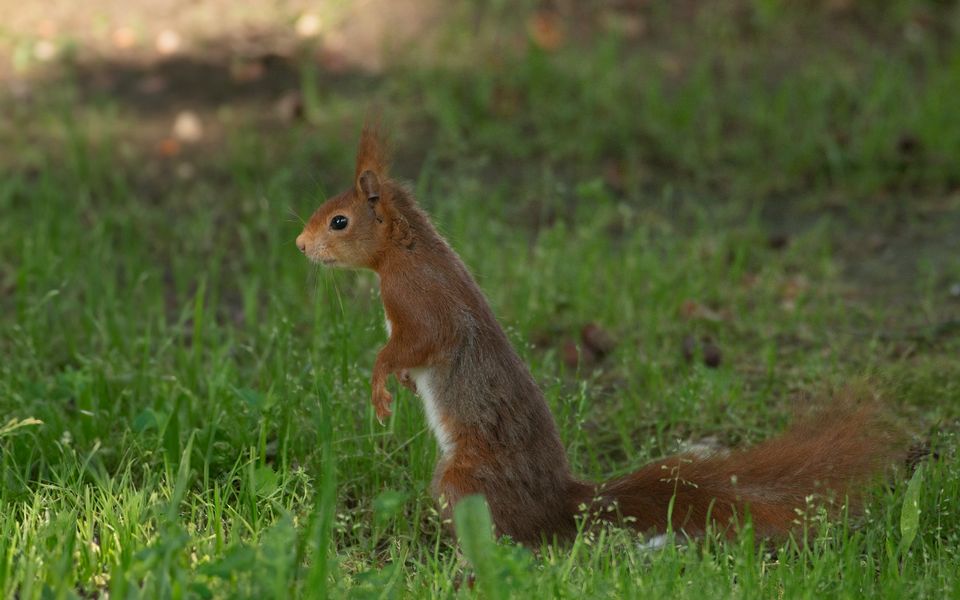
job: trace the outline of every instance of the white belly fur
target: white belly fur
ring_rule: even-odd
[[[423,402],[428,422],[439,444],[441,450],[445,455],[450,453],[453,449],[453,441],[451,435],[444,427],[440,412],[436,402],[433,383],[433,369],[426,367],[422,368],[409,369],[409,373],[416,385],[418,394]]]

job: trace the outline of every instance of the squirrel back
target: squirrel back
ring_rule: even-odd
[[[378,275],[390,339],[377,355],[371,382],[373,404],[379,419],[389,417],[392,398],[385,385],[392,374],[422,397],[429,424],[440,444],[441,454],[433,480],[433,489],[446,513],[466,495],[484,494],[498,532],[525,543],[574,535],[578,518],[619,519],[643,532],[663,532],[669,525],[692,535],[702,534],[709,521],[723,527],[750,512],[756,531],[775,536],[788,532],[812,495],[850,497],[856,502],[858,486],[881,472],[898,449],[875,409],[843,406],[808,420],[779,437],[745,450],[712,456],[680,455],[657,461],[629,475],[599,484],[580,481],[572,475],[555,423],[543,395],[497,321],[484,296],[460,258],[441,237],[407,188],[388,178],[385,146],[374,129],[367,127],[361,137],[354,186],[318,207],[297,240],[297,246],[313,261],[332,266],[373,269]]]

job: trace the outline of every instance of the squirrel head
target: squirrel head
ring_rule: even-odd
[[[375,268],[384,254],[399,242],[409,241],[409,226],[396,205],[404,191],[387,178],[387,156],[385,143],[375,127],[367,124],[362,132],[357,156],[353,188],[327,200],[315,211],[296,241],[297,246],[310,260],[330,266],[353,268]]]

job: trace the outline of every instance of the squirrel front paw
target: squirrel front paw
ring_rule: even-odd
[[[392,402],[392,396],[383,385],[378,387],[374,387],[372,397],[372,403],[375,409],[376,416],[380,424],[383,425],[385,421],[392,413],[389,406]]]

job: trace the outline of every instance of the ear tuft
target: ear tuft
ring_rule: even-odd
[[[375,184],[376,195],[379,195],[380,182],[387,178],[388,158],[387,145],[378,123],[374,121],[366,124],[363,129],[360,139],[356,160],[355,178],[358,188],[369,198],[367,191],[363,187],[362,179],[372,180]]]

